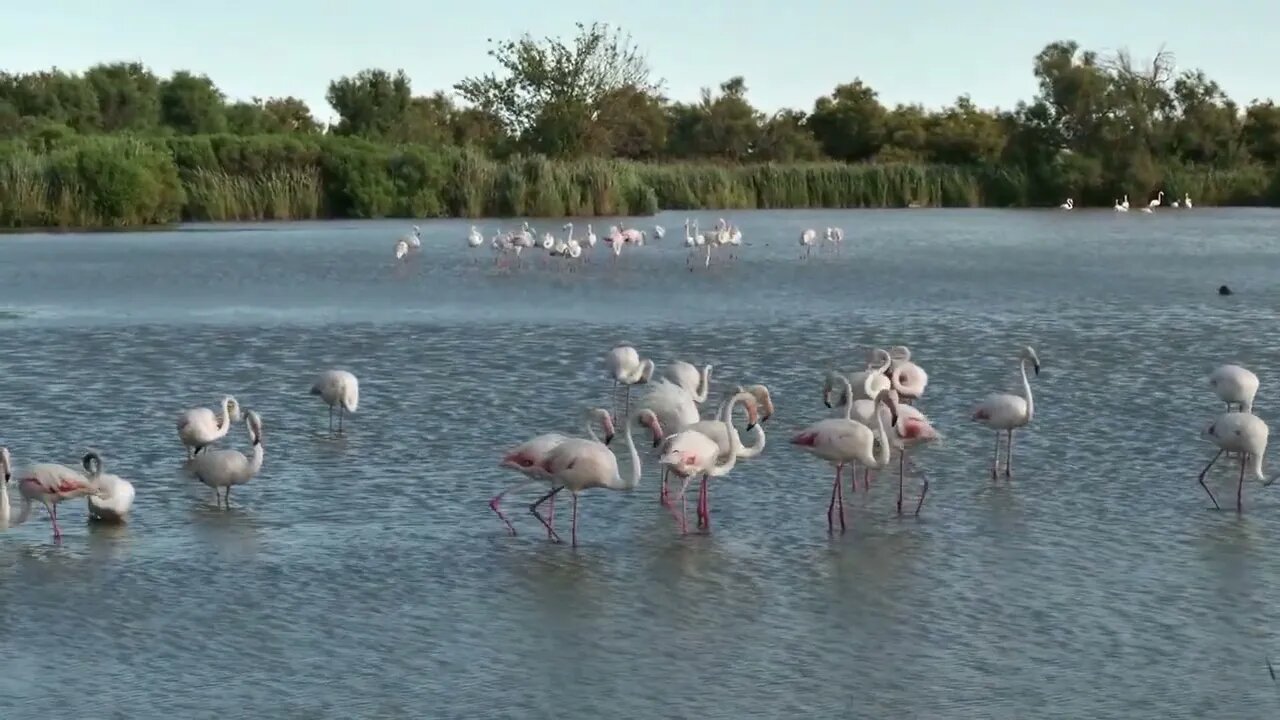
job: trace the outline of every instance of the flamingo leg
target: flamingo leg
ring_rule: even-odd
[[[897,514],[902,516],[903,485],[904,483],[904,469],[906,453],[904,447],[900,452],[899,475],[899,482],[897,500]]]
[[[571,493],[572,501],[571,544],[572,548],[577,546],[576,534],[578,513],[578,493]]]
[[[229,501],[230,494],[232,487],[228,486],[225,493],[224,498],[224,503],[227,510],[231,509],[230,508]]]
[[[993,456],[993,462],[991,472],[991,476],[992,480],[996,480],[998,476],[998,461],[1000,445],[1000,434],[998,429],[995,434],[995,450]]]
[[[863,486],[864,492],[869,492],[869,486],[871,478],[871,471],[870,467],[864,467],[863,480]]]
[[[680,503],[681,507],[680,522],[682,534],[687,534],[687,504],[686,500],[687,488],[690,481],[691,477],[684,478],[680,492]]]
[[[1213,494],[1204,482],[1206,475],[1218,458],[1222,455],[1224,451],[1220,449],[1206,466],[1199,476],[1198,481],[1208,494],[1216,509],[1220,511],[1220,507]]]
[[[563,485],[555,487],[549,492],[530,505],[530,511],[547,529],[551,535],[554,542],[561,542],[554,529],[538,511],[538,506],[542,503],[551,498],[564,489]]]
[[[328,410],[329,416],[329,432],[332,433],[334,428],[333,427],[333,407],[334,406],[330,405]]]
[[[57,518],[56,503],[48,506],[55,539],[61,539],[60,529],[57,522]]]
[[[554,529],[556,499],[553,495],[550,499],[550,505],[548,515],[548,522],[551,528]],[[548,533],[548,539],[552,539],[554,533],[553,531]]]
[[[617,423],[617,415],[616,411],[617,407],[617,392],[618,382],[616,377],[613,382],[613,387],[611,397],[611,412],[614,422]]]
[[[700,493],[699,526],[709,531],[710,527],[709,502],[709,479],[707,474],[704,474],[701,481]]]
[[[494,496],[489,502],[489,506],[507,526],[510,535],[513,536],[517,535],[515,528],[507,517],[502,511],[500,506],[502,498],[507,494],[529,484],[534,481],[530,479],[511,486]]]
[[[668,507],[670,503],[669,499],[668,482],[669,469],[665,467],[662,468],[660,487],[660,505],[664,507]]]
[[[1245,472],[1245,457],[1248,453],[1241,453],[1240,471],[1237,490],[1237,512],[1241,513],[1243,509],[1242,502],[1242,495],[1243,483]]]
[[[837,489],[837,498],[842,534],[846,529],[846,519],[845,510],[843,502],[843,488],[841,478],[843,464],[837,466],[837,475],[835,484]]]
[[[832,492],[827,515],[828,519],[828,531],[833,533],[834,524],[833,519],[835,508],[837,494],[840,490],[840,466],[837,465],[836,481],[832,488]]]
[[[1008,432],[1008,445],[1006,455],[1005,478],[1012,478],[1012,463],[1013,441],[1013,431],[1011,428]]]
[[[344,432],[343,427],[343,421],[345,414],[345,409],[343,406],[339,406],[339,422],[338,433],[341,434]]]

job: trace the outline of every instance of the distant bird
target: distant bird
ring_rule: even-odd
[[[213,411],[203,407],[194,408],[184,411],[177,420],[177,433],[186,450],[188,457],[198,453],[205,447],[212,444],[226,435],[232,423],[240,420],[240,405],[234,396],[226,395],[222,400],[222,417],[216,416]]]
[[[627,345],[620,345],[613,348],[606,357],[606,367],[613,381],[612,401],[613,415],[617,417],[616,406],[617,388],[619,384],[626,386],[626,404],[623,416],[630,418],[630,397],[632,385],[649,383],[654,370],[654,362],[647,358],[642,360],[634,347]]]
[[[471,225],[467,240],[467,244],[469,248],[479,248],[484,242],[484,238],[475,225]]]
[[[1164,192],[1160,191],[1157,198],[1152,200],[1148,204],[1148,208],[1156,208],[1161,206],[1163,202]]]
[[[420,231],[419,226],[415,225],[412,228],[412,233],[405,235],[401,239],[409,247],[416,249],[420,248],[421,244],[420,239]]]
[[[204,453],[192,459],[187,466],[188,472],[199,481],[214,489],[216,506],[221,499],[227,509],[231,508],[229,502],[230,490],[235,485],[247,483],[260,472],[264,457],[261,420],[254,411],[246,411],[245,418],[252,445],[251,455],[247,457],[237,449],[222,449]],[[225,488],[225,498],[220,497],[218,488]]]
[[[1183,203],[1184,208],[1189,209],[1193,208],[1193,204],[1189,194],[1184,194],[1184,198]]]
[[[34,502],[41,502],[49,513],[55,540],[62,537],[57,521],[57,505],[64,501],[86,496],[99,494],[98,486],[91,480],[76,470],[59,464],[39,463],[12,472],[12,476],[16,478],[23,503],[19,516],[10,525],[19,525],[28,519]],[[8,476],[9,457],[6,450],[4,454],[5,475]]]
[[[800,236],[799,242],[804,250],[804,257],[809,258],[813,247],[816,242],[817,234],[815,230],[811,228],[803,231]]]
[[[96,484],[99,490],[99,495],[89,495],[87,500],[88,504],[89,517],[93,520],[112,523],[121,523],[125,522],[135,496],[133,484],[117,475],[104,473],[101,457],[94,451],[89,451],[82,459],[82,464],[90,481]]]
[[[1117,212],[1128,212],[1129,208],[1125,205],[1122,205],[1119,200],[1115,200],[1114,210]]]
[[[12,477],[11,470],[11,459],[7,447],[0,446],[0,531],[11,527],[10,518],[11,511],[8,487]]]
[[[1127,194],[1124,194],[1122,205],[1127,212],[1130,208],[1130,203]]]
[[[594,232],[591,224],[587,224],[586,241],[588,250],[593,249],[596,245],[598,241],[597,235]]]
[[[976,406],[972,414],[972,419],[996,431],[996,447],[992,470],[992,479],[997,478],[999,461],[1000,431],[1006,432],[1008,437],[1008,448],[1006,457],[1005,476],[1012,477],[1012,464],[1013,430],[1029,425],[1034,415],[1033,395],[1027,374],[1027,365],[1031,364],[1037,377],[1040,371],[1040,363],[1034,349],[1028,346],[1023,348],[1019,356],[1019,364],[1023,387],[1021,396],[1005,393],[992,394]]]
[[[334,369],[325,371],[319,375],[310,390],[310,395],[319,395],[329,407],[329,430],[333,432],[333,410],[336,405],[339,409],[339,418],[338,433],[343,432],[343,416],[347,413],[357,413],[359,401],[359,387],[357,377],[347,371]]]
[[[1232,290],[1226,285],[1221,285],[1218,290],[1218,294],[1221,296],[1228,296],[1233,294]]]
[[[1208,380],[1210,388],[1226,405],[1226,411],[1231,412],[1233,403],[1241,413],[1251,413],[1254,400],[1260,384],[1258,376],[1250,370],[1235,364],[1224,364],[1215,369],[1210,375]]]
[[[401,260],[406,257],[409,251],[409,244],[404,240],[398,240],[394,247],[394,256],[396,260]]]
[[[660,225],[654,225],[654,237],[660,240],[665,237],[665,228]]]
[[[1059,208],[1065,210],[1071,210],[1074,208],[1073,199],[1071,198],[1067,198],[1066,202],[1060,205]]]

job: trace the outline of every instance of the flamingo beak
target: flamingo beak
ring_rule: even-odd
[[[823,396],[823,401],[824,405],[828,408],[832,408],[832,405],[830,401],[830,391],[824,391]]]
[[[1038,362],[1034,363],[1033,364],[1034,375],[1038,376],[1040,372],[1040,366]]]
[[[606,434],[603,441],[606,446],[610,444],[614,437],[614,433],[611,432]]]

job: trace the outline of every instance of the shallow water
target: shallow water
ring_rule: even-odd
[[[63,542],[55,545],[43,513],[0,535],[0,717],[224,718],[619,717],[1276,717],[1280,703],[1266,660],[1280,661],[1272,604],[1280,594],[1277,490],[1246,486],[1244,514],[1213,511],[1194,478],[1213,451],[1197,434],[1220,409],[1204,378],[1219,362],[1243,362],[1262,377],[1258,414],[1274,419],[1280,211],[1199,209],[1120,217],[1110,212],[902,211],[732,213],[746,240],[737,262],[686,272],[679,214],[657,217],[671,232],[611,266],[603,252],[579,274],[532,266],[512,275],[468,260],[465,222],[424,222],[424,251],[397,267],[390,253],[402,221],[212,227],[129,235],[25,235],[0,237],[0,438],[17,460],[74,463],[87,446],[138,487],[133,523],[121,528],[88,527],[80,501],[62,508]],[[495,467],[502,450],[541,431],[576,431],[581,407],[608,404],[602,356],[620,340],[657,359],[714,363],[713,397],[731,383],[766,382],[777,405],[767,451],[712,486],[713,533],[680,537],[659,505],[650,450],[643,484],[631,494],[592,490],[581,497],[580,548],[551,545],[525,509],[533,490],[505,504],[521,535],[509,538],[485,503],[515,477]],[[831,468],[787,446],[789,433],[828,414],[818,397],[824,369],[852,366],[869,345],[909,344],[931,380],[921,404],[945,439],[917,454],[907,493],[915,498],[922,472],[932,483],[921,517],[895,518],[891,475],[848,499],[851,527],[843,536],[826,533]],[[231,511],[214,510],[208,489],[182,477],[173,421],[181,408],[212,404],[229,391],[265,419],[263,474],[233,494]],[[1011,388],[1021,344],[1039,350],[1035,423],[1017,436],[1014,481],[988,479],[992,436],[967,420],[970,406],[989,391]],[[325,407],[306,393],[314,372],[337,365],[361,376],[361,407],[342,439],[327,435]],[[846,228],[846,252],[800,261],[796,235],[834,223]],[[1210,485],[1231,509],[1234,475],[1225,464]],[[242,425],[227,445],[247,447]]]

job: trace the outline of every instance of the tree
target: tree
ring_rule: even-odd
[[[1225,166],[1235,163],[1240,153],[1242,123],[1237,105],[1228,98],[1219,86],[1200,71],[1183,73],[1173,84],[1173,100],[1177,108],[1177,116],[1173,123],[1172,146],[1176,157],[1189,162]]]
[[[815,136],[826,154],[833,158],[850,162],[867,160],[876,155],[884,143],[886,111],[879,101],[876,92],[856,78],[852,83],[838,85],[830,96],[817,99],[809,123]]]
[[[1280,108],[1271,100],[1260,102],[1255,100],[1247,110],[1242,130],[1242,136],[1250,154],[1255,158],[1272,165],[1280,163]]]
[[[160,90],[160,110],[162,123],[180,134],[205,134],[223,132],[227,126],[224,96],[207,76],[193,74],[185,70],[175,71],[171,78],[162,83]]]
[[[937,163],[964,165],[991,163],[997,160],[1003,151],[1006,139],[1000,122],[996,115],[979,110],[967,96],[960,96],[954,105],[933,118],[928,131],[926,144],[930,160]]]
[[[489,54],[500,65],[500,72],[467,78],[455,85],[455,91],[477,108],[498,118],[508,133],[530,148],[555,149],[572,154],[582,151],[581,137],[575,137],[604,110],[603,103],[625,87],[656,96],[662,83],[652,81],[647,60],[631,41],[630,36],[599,22],[588,26],[578,23],[578,34],[568,43],[552,37],[537,41],[527,34],[518,39],[491,43]],[[547,132],[566,133],[557,137],[544,137]]]
[[[356,135],[374,138],[385,136],[404,124],[412,103],[411,84],[403,70],[397,70],[394,75],[378,68],[360,71],[354,76],[340,78],[330,83],[326,98],[341,118],[334,132],[343,135]]]
[[[160,123],[160,80],[148,69],[139,63],[98,64],[86,71],[85,78],[93,89],[98,103],[101,129],[108,133],[127,131],[142,131],[154,129]]]
[[[768,119],[761,129],[755,157],[759,160],[773,162],[813,161],[821,157],[821,148],[807,125],[808,116],[803,111],[793,110],[781,110]]]
[[[689,118],[692,122],[682,129],[693,154],[704,157],[711,157],[740,162],[750,159],[760,138],[760,127],[764,116],[753,108],[746,98],[746,86],[743,77],[736,76],[720,84],[720,95],[714,96],[709,88],[703,88],[701,101],[695,106]]]
[[[56,69],[18,75],[0,75],[0,100],[7,101],[22,117],[50,121],[63,124],[79,132],[91,132],[97,129],[99,122],[99,110],[96,96],[91,85],[78,75],[64,73]]]
[[[610,92],[603,97],[594,123],[601,131],[600,139],[604,144],[598,149],[601,154],[637,160],[654,159],[660,155],[667,143],[668,130],[663,98],[629,85]]]

